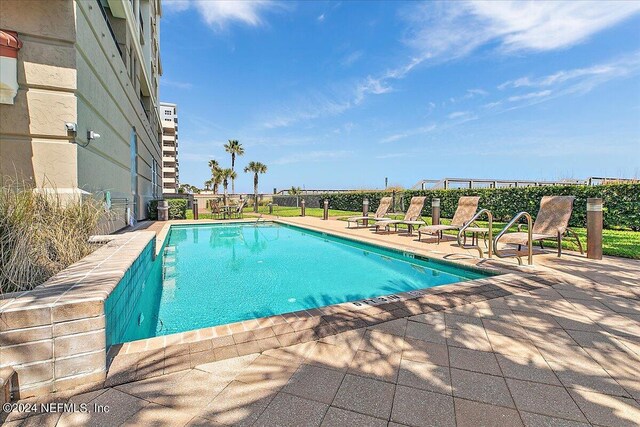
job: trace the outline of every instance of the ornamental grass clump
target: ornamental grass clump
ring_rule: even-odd
[[[41,284],[53,275],[91,253],[97,247],[88,242],[90,236],[97,233],[104,213],[103,203],[90,196],[59,194],[54,191],[6,184],[0,187],[0,289],[1,293],[29,290]]]

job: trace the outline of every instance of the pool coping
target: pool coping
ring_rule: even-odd
[[[481,258],[471,257],[464,261],[475,261],[474,265],[441,258],[414,250],[407,250],[392,242],[385,244],[343,235],[320,227],[304,226],[284,220],[271,218],[263,220],[321,233],[389,250],[402,252],[443,263],[495,275],[489,277],[337,304],[248,320],[112,345],[107,355],[108,372],[105,386],[111,386],[192,368],[197,365],[320,339],[327,336],[417,314],[421,314],[549,286],[554,282],[534,269],[504,265],[500,262],[487,266]],[[156,254],[161,251],[171,226],[243,223],[253,224],[255,220],[224,221],[193,221],[167,222],[156,236]]]

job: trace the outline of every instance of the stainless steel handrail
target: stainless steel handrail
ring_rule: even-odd
[[[524,211],[517,214],[501,231],[494,240],[493,246],[495,255],[501,258],[506,257],[501,255],[498,246],[498,241],[521,217],[525,216],[527,220],[528,234],[528,265],[533,265],[532,231],[532,218],[530,214]],[[523,263],[521,262],[520,256],[516,255],[519,264]]]
[[[487,209],[482,209],[476,213],[472,219],[470,220],[459,230],[457,238],[457,242],[460,247],[464,247],[462,246],[461,239],[464,235],[465,230],[475,222],[481,215],[486,213],[488,220],[488,258],[491,259],[493,251],[492,250],[493,243],[492,240],[492,232],[493,216],[491,212]],[[477,244],[476,248],[479,251],[481,259],[484,255],[482,248]]]

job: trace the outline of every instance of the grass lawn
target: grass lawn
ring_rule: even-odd
[[[634,259],[640,259],[640,232],[629,231],[625,230],[603,230],[603,254],[608,255]],[[274,206],[272,214],[283,217],[295,217],[300,215],[300,208],[290,207]],[[330,209],[328,214],[332,217],[345,217],[339,219],[345,219],[349,216],[360,216],[362,212],[357,212],[337,210]],[[306,208],[306,216],[322,217],[323,213],[323,208]],[[584,249],[586,250],[586,228],[573,228],[579,236]],[[563,248],[571,250],[577,250],[574,240],[563,240]],[[494,236],[502,230],[506,223],[498,222],[493,222],[493,229]],[[258,208],[260,213],[268,214],[268,206],[262,206]],[[556,247],[555,243],[551,241],[545,241],[544,245],[549,248]],[[201,214],[198,218],[205,219],[211,219],[211,214]],[[193,215],[191,210],[187,210],[187,219],[193,219]],[[253,213],[253,209],[250,207],[245,209],[245,214]],[[403,219],[403,215],[390,215],[391,218]],[[429,224],[431,224],[431,217],[422,217]],[[482,226],[487,226],[486,222],[479,221],[478,224]],[[453,231],[446,232],[444,233],[454,235],[458,233]],[[446,225],[449,221],[444,218],[441,222]]]

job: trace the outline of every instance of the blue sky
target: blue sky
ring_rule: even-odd
[[[209,176],[207,161],[213,157],[226,166],[231,162],[222,145],[229,139],[239,139],[247,153],[237,161],[237,191],[252,192],[252,178],[240,170],[251,160],[268,164],[268,173],[260,178],[261,191],[297,186],[308,188],[382,188],[386,176],[390,183],[409,187],[421,179],[451,177],[514,179],[553,179],[598,176],[640,177],[640,2],[550,2],[528,3],[490,2],[218,2],[207,0],[164,0],[161,27],[161,100],[179,104],[180,182],[201,186]]]

